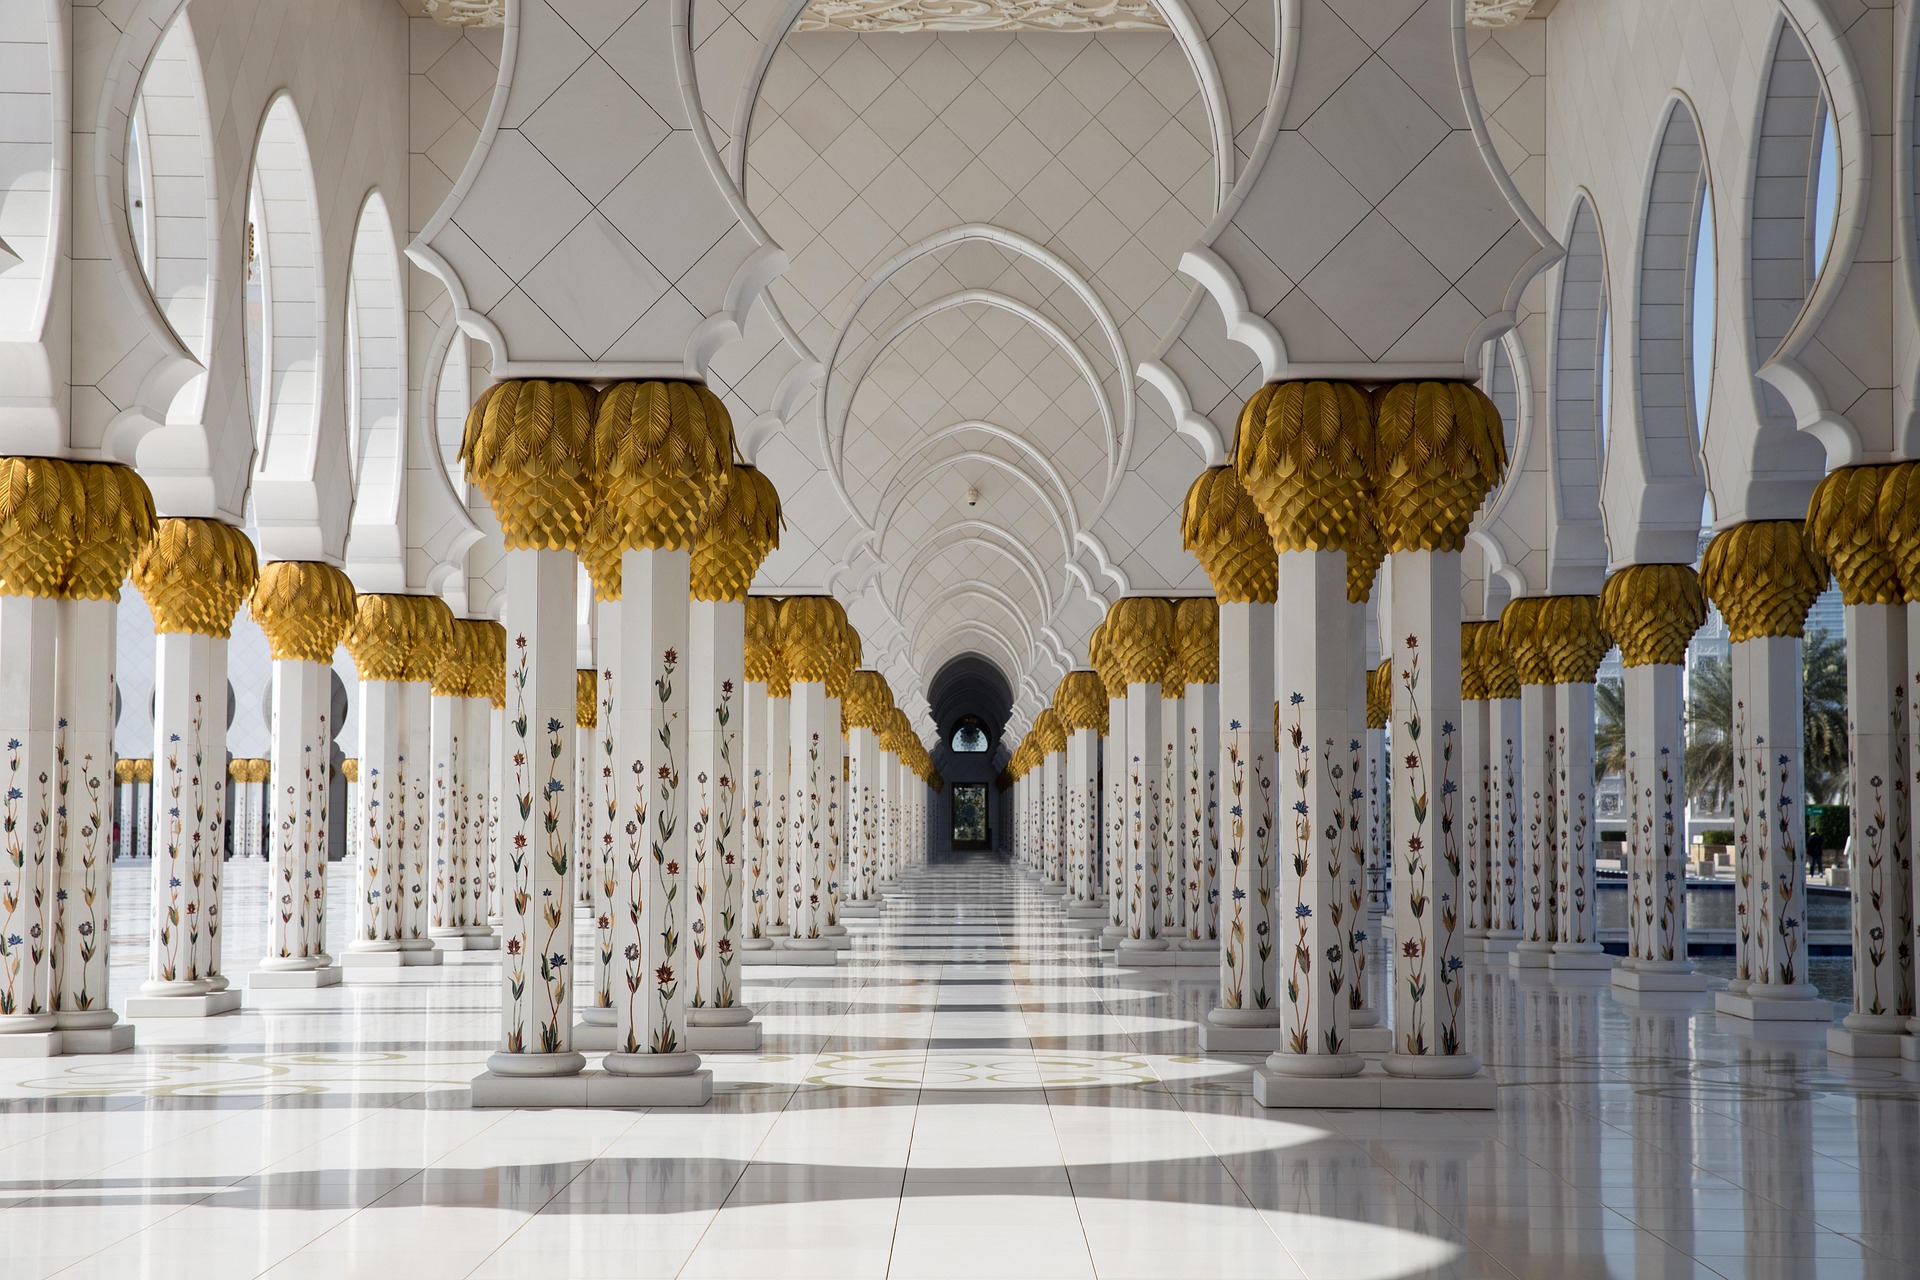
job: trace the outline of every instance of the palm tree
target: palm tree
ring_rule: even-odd
[[[1696,662],[1689,673],[1687,695],[1687,740],[1685,760],[1688,795],[1697,808],[1710,812],[1721,812],[1732,790],[1733,759],[1731,678],[1727,661],[1711,657]]]
[[[1596,783],[1605,778],[1624,774],[1626,765],[1624,692],[1622,680],[1609,678],[1596,683],[1594,696],[1595,722],[1593,758]]]
[[[1819,628],[1808,633],[1803,644],[1804,790],[1809,803],[1844,803],[1849,779],[1848,752],[1847,666],[1843,640]]]

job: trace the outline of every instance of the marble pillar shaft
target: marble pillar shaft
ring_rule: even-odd
[[[795,681],[793,685],[790,746],[789,871],[791,887],[789,931],[792,939],[818,942],[826,939],[828,897],[831,893],[828,864],[828,767],[836,767],[827,739],[839,735],[827,719],[828,701],[823,683]]]
[[[1097,857],[1097,817],[1098,801],[1096,771],[1098,736],[1091,727],[1082,727],[1069,732],[1063,785],[1066,799],[1066,847],[1064,856],[1069,890],[1076,906],[1083,909],[1095,903],[1095,861]]]
[[[263,970],[302,970],[321,968],[332,962],[326,951],[325,915],[333,727],[331,723],[332,668],[325,664],[294,659],[273,661],[268,940]]]
[[[879,785],[880,750],[874,729],[866,726],[852,726],[848,735],[849,778],[847,827],[849,838],[849,901],[867,903],[874,899],[881,876],[879,840],[881,789]]]
[[[1593,774],[1594,687],[1590,682],[1553,684],[1555,730],[1555,805],[1556,927],[1555,950],[1556,954],[1598,954],[1594,877],[1595,873]]]
[[[1160,810],[1160,933],[1168,940],[1184,936],[1186,898],[1183,887],[1185,789],[1182,783],[1181,769],[1184,753],[1184,685],[1172,688],[1162,685],[1160,768],[1159,772]]]
[[[1459,1015],[1464,994],[1459,913],[1462,851],[1460,845],[1460,553],[1448,551],[1394,551],[1390,556],[1389,583],[1393,628],[1390,730],[1395,768],[1392,799],[1395,884],[1393,910],[1395,952],[1393,1050],[1383,1062],[1389,1073],[1422,1076],[1473,1075],[1480,1064],[1464,1050]]]
[[[1350,783],[1348,823],[1349,851],[1344,870],[1346,892],[1344,926],[1348,1000],[1353,1027],[1379,1025],[1379,1012],[1371,1007],[1367,979],[1367,864],[1372,852],[1373,795],[1370,780],[1374,754],[1372,743],[1376,735],[1366,727],[1366,694],[1369,671],[1365,663],[1368,623],[1366,603],[1349,600],[1346,606],[1349,650],[1346,660],[1346,700],[1350,749],[1357,755]]]
[[[1219,781],[1220,691],[1218,683],[1191,682],[1186,687],[1183,721],[1184,746],[1182,775],[1184,832],[1185,935],[1189,946],[1210,946],[1218,942],[1219,852]]]
[[[433,872],[431,881],[430,932],[432,936],[464,936],[464,894],[467,875],[466,854],[467,793],[462,783],[466,769],[467,721],[464,698],[435,694],[430,701]]]
[[[1102,776],[1104,792],[1100,846],[1109,916],[1106,937],[1117,940],[1127,930],[1127,855],[1128,837],[1127,796],[1129,772],[1126,743],[1127,697],[1108,697],[1108,730],[1102,741]]]
[[[117,1018],[107,1001],[109,957],[113,794],[117,602],[109,600],[64,600],[59,605],[57,724],[59,768],[55,806],[58,826],[53,883],[55,917],[50,955],[52,1006],[60,1027],[78,1029],[110,1026]]]
[[[770,806],[767,788],[767,685],[762,681],[746,682],[742,729],[743,771],[747,783],[742,805],[746,823],[746,863],[743,876],[743,932],[745,941],[756,944],[767,937],[769,869],[768,848],[770,821]]]
[[[768,697],[765,729],[766,753],[766,791],[769,815],[766,846],[767,896],[763,922],[768,937],[791,937],[792,856],[791,847],[791,769],[792,697]]]
[[[1051,885],[1064,884],[1064,863],[1063,752],[1048,752],[1044,758],[1039,772],[1040,782],[1039,810],[1041,829],[1040,852],[1042,873]]]
[[[689,605],[689,665],[690,765],[693,780],[691,845],[693,901],[689,912],[694,969],[692,1008],[734,1008],[738,1003],[737,963],[742,901],[740,858],[743,822],[739,787],[741,744],[740,718],[744,665],[745,602],[694,600]]]
[[[1221,908],[1220,1008],[1235,1012],[1232,1025],[1276,1025],[1273,891],[1274,753],[1273,717],[1275,662],[1275,607],[1265,602],[1225,602],[1219,606],[1220,641],[1221,807],[1223,812],[1221,862],[1223,897]]]
[[[574,946],[574,751],[577,564],[570,551],[512,549],[504,557],[505,698],[506,728],[502,833],[503,989],[502,1047],[488,1062],[498,1075],[564,1075],[579,1072],[585,1060],[572,1051],[574,992],[570,969]]]
[[[1487,807],[1488,845],[1492,869],[1489,936],[1510,943],[1521,937],[1522,860],[1520,752],[1522,748],[1520,699],[1514,698],[1488,699],[1487,753],[1488,757]]]
[[[400,681],[362,679],[359,683],[358,732],[359,770],[357,820],[360,835],[355,927],[350,949],[357,951],[398,951],[404,936],[406,785],[402,724],[405,714]]]
[[[1462,832],[1463,856],[1463,882],[1462,887],[1464,936],[1470,939],[1487,937],[1490,927],[1492,871],[1490,855],[1488,783],[1491,771],[1487,761],[1488,709],[1485,699],[1463,700],[1460,725],[1462,790],[1464,817]]]
[[[698,1065],[686,1051],[687,1008],[695,983],[689,933],[691,826],[696,819],[689,809],[692,757],[690,701],[690,557],[687,551],[648,548],[623,551],[617,650],[606,664],[615,669],[615,773],[620,785],[620,817],[616,825],[615,885],[610,902],[616,1049],[604,1060],[605,1069],[616,1074],[669,1074]],[[648,1057],[670,1055],[677,1067],[663,1072]]]
[[[1351,821],[1356,813],[1355,780],[1362,763],[1354,740],[1349,709],[1351,647],[1346,596],[1345,552],[1287,551],[1278,554],[1279,595],[1299,624],[1276,629],[1274,686],[1278,695],[1279,735],[1276,764],[1276,911],[1281,1041],[1271,1066],[1284,1072],[1301,1069],[1289,1059],[1304,1055],[1331,1059],[1308,1068],[1315,1075],[1347,1075],[1362,1066],[1350,1045],[1347,861],[1351,856]]]
[[[429,950],[429,898],[432,856],[432,794],[433,764],[430,684],[423,679],[401,683],[401,747],[399,784],[404,793],[404,821],[399,858],[402,892],[400,915],[403,950]]]
[[[1866,604],[1845,606],[1849,724],[1849,796],[1852,843],[1849,869],[1852,901],[1853,1003],[1844,1025],[1853,1031],[1899,1033],[1915,1012],[1915,979],[1912,948],[1904,944],[1913,936],[1910,829],[1904,794],[1910,776],[1906,667],[1908,641],[1905,605]]]
[[[1558,938],[1555,809],[1556,722],[1550,684],[1522,684],[1520,697],[1521,747],[1519,778],[1521,833],[1520,953],[1547,952]]]
[[[1744,826],[1748,869],[1746,903],[1751,953],[1749,981],[1771,998],[1812,998],[1816,993],[1806,979],[1806,895],[1804,849],[1802,658],[1798,637],[1763,637],[1732,644],[1736,754],[1736,792],[1745,784],[1746,801],[1736,800],[1736,841]]]
[[[4,817],[4,838],[0,840],[0,1033],[42,1033],[55,1029],[51,944],[57,917],[55,894],[56,845],[55,793],[59,761],[57,658],[61,601],[49,598],[0,595],[0,743],[5,744],[0,766],[6,772],[0,810]],[[171,951],[187,978],[199,977],[199,947],[183,947],[175,934]]]
[[[1128,753],[1125,811],[1127,824],[1124,875],[1127,883],[1126,937],[1134,943],[1160,943],[1162,915],[1163,808],[1161,798],[1164,743],[1161,721],[1163,700],[1159,685],[1134,681],[1128,685],[1125,716]]]
[[[1642,664],[1624,668],[1623,696],[1628,805],[1628,968],[1686,973],[1694,968],[1687,954],[1686,919],[1686,818],[1684,666],[1677,664]]]
[[[821,742],[825,813],[825,840],[822,851],[825,868],[825,891],[821,904],[824,930],[829,934],[844,933],[838,923],[838,904],[845,872],[846,815],[844,794],[847,769],[846,740],[841,730],[843,719],[843,700],[830,694],[825,698]]]
[[[153,941],[144,996],[199,995],[225,988],[219,969],[220,896],[226,792],[226,707],[227,639],[194,634],[164,633],[155,636],[155,802],[153,806]]]

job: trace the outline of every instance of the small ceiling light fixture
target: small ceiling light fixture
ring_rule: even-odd
[[[975,487],[970,486],[967,491],[965,497],[968,508],[977,507],[979,500],[979,490]]]

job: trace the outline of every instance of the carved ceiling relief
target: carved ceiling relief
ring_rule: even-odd
[[[1116,0],[1103,4],[1085,4],[1064,0],[815,0],[803,13],[794,29],[800,32],[832,31],[862,33],[897,32],[975,32],[1050,31],[1073,32],[1164,30],[1168,27],[1159,10],[1146,0]]]

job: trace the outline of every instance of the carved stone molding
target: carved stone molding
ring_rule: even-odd
[[[994,32],[1003,31],[1068,31],[1167,30],[1166,20],[1149,0],[1109,0],[1105,3],[1081,3],[1074,0],[813,0],[793,28],[800,32],[832,31],[866,33],[944,31]]]

